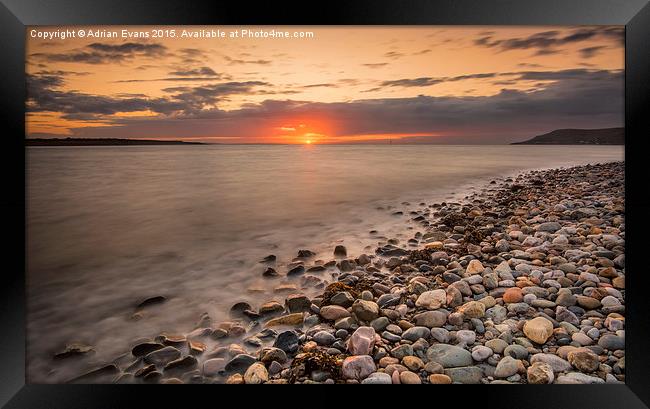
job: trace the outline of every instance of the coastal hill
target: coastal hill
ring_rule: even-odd
[[[127,145],[131,146],[136,145],[204,145],[200,142],[189,142],[174,140],[145,140],[129,139],[107,138],[46,138],[36,138],[32,139],[26,139],[25,142],[26,146],[118,146]]]
[[[511,143],[511,145],[554,145],[558,144],[569,145],[585,145],[589,144],[598,145],[624,145],[624,128],[620,127],[618,128],[590,129],[560,129],[541,135],[535,136],[534,138],[520,142]]]

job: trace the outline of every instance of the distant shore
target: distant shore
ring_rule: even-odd
[[[139,145],[205,145],[205,143],[197,142],[190,142],[175,140],[141,140],[135,139],[105,138],[56,138],[50,139],[40,138],[36,139],[26,139],[25,142],[26,146],[122,146],[126,145],[130,146]]]
[[[127,346],[131,352],[76,379],[72,382],[160,383],[505,383],[577,384],[625,382],[625,273],[624,162],[525,172],[468,196],[464,201],[433,203],[412,215],[411,222],[420,225],[408,243],[417,243],[416,249],[394,239],[379,243],[373,254],[349,255],[344,246],[335,247],[330,260],[314,261],[312,251],[301,249],[287,271],[276,271],[276,255],[264,256],[265,278],[272,281],[287,275],[305,286],[327,284],[321,295],[310,299],[294,285],[283,303],[261,300],[259,306],[240,301],[230,308],[230,321],[216,322],[203,313],[193,331],[185,334],[162,333],[142,343]],[[56,357],[86,355],[92,346],[70,345]],[[154,297],[139,304],[137,310],[165,302],[165,297]]]

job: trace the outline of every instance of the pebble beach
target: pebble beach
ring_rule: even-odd
[[[296,249],[296,258],[282,265],[274,254],[259,255],[260,276],[270,282],[289,277],[295,284],[277,284],[274,299],[260,299],[257,305],[244,301],[232,304],[227,321],[216,321],[206,313],[196,317],[195,329],[187,333],[160,333],[124,347],[124,354],[72,379],[70,383],[169,383],[283,384],[287,383],[364,384],[494,384],[505,383],[538,384],[596,384],[625,382],[625,238],[624,161],[573,167],[531,171],[493,182],[455,202],[422,203],[414,210],[407,210],[412,237],[407,240],[378,236],[376,247],[363,254],[350,254],[342,244],[331,249],[331,259],[320,259],[310,249]],[[71,344],[54,356],[55,360],[77,359],[93,353],[92,345]],[[163,296],[144,299],[136,309],[155,308],[166,301]]]

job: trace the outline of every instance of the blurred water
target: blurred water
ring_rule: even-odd
[[[408,231],[408,211],[417,208],[419,204],[459,197],[494,178],[508,176],[521,170],[623,160],[623,147],[619,146],[283,146],[209,146],[53,147],[27,147],[27,219],[28,381],[32,383],[61,382],[92,363],[86,360],[63,363],[52,361],[52,354],[74,340],[94,345],[97,351],[89,361],[102,361],[127,351],[135,340],[165,331],[180,332],[191,330],[202,312],[208,312],[216,320],[223,319],[232,302],[248,299],[255,307],[270,299],[284,300],[271,289],[288,279],[261,279],[262,265],[256,262],[268,254],[277,254],[280,273],[302,247],[319,252],[318,258],[330,260],[334,245],[343,243],[353,257],[361,253],[365,246],[378,244],[368,230],[406,242],[418,229]],[[138,301],[154,295],[165,295],[170,301],[146,311],[146,317],[138,322],[129,319]],[[405,211],[404,217],[391,216],[396,209]]]

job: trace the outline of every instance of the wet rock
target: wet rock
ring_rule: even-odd
[[[339,292],[333,295],[330,299],[331,304],[341,306],[345,308],[349,307],[353,304],[354,300],[355,299],[351,296],[349,292],[345,291],[342,292]]]
[[[276,301],[270,301],[261,305],[259,309],[259,313],[261,316],[265,316],[282,314],[285,309],[283,305]]]
[[[239,302],[235,304],[230,308],[230,316],[234,318],[241,318],[245,316],[244,311],[248,310],[252,310],[252,306],[246,302]]]
[[[291,294],[285,299],[285,304],[289,312],[293,313],[306,311],[310,309],[311,303],[308,297],[303,294]]]
[[[233,372],[237,372],[243,374],[252,364],[256,362],[256,360],[253,356],[246,354],[241,353],[235,356],[229,361],[227,363],[225,367],[225,371],[230,373]]]
[[[261,260],[260,259],[260,263],[273,263],[275,262],[277,258],[275,255],[272,254],[265,257]]]
[[[314,333],[313,339],[318,345],[322,345],[327,346],[332,345],[336,340],[336,338],[330,332],[324,331],[320,331],[315,334]]]
[[[143,342],[133,347],[132,351],[132,355],[137,357],[149,354],[149,353],[166,347],[162,344],[154,342]]]
[[[195,357],[190,355],[174,360],[166,364],[163,371],[168,371],[176,369],[187,369],[192,368],[197,366],[198,362]]]
[[[407,329],[402,335],[402,339],[405,339],[414,342],[421,338],[427,339],[430,335],[430,329],[426,327],[422,326],[416,326]]]
[[[430,374],[428,378],[430,384],[450,384],[452,383],[452,379],[447,375],[441,374]]]
[[[206,360],[203,364],[203,374],[210,377],[215,376],[219,374],[225,370],[226,360],[223,358],[214,358]]]
[[[67,358],[75,356],[79,356],[94,352],[94,350],[92,346],[87,345],[79,343],[71,343],[73,344],[68,344],[64,350],[56,353],[54,356],[55,359],[60,359]]]
[[[392,384],[392,380],[391,376],[385,373],[381,372],[372,372],[368,377],[361,381],[361,384]]]
[[[373,349],[375,342],[375,330],[371,327],[362,326],[357,329],[352,335],[348,341],[347,346],[348,351],[353,355],[370,355]]]
[[[344,359],[342,366],[341,371],[344,378],[349,379],[363,380],[371,374],[376,371],[376,366],[371,356],[365,355],[359,355],[357,356],[351,356]]]
[[[279,276],[279,274],[275,269],[271,267],[267,267],[263,273],[262,272],[263,277],[265,277],[270,278]]]
[[[287,272],[287,276],[291,277],[301,275],[305,273],[305,267],[302,265],[298,265],[292,268]]]
[[[418,375],[412,372],[408,371],[404,371],[399,374],[401,384],[421,384],[421,380]]]
[[[112,364],[108,364],[92,370],[85,373],[68,381],[67,383],[105,383],[112,382],[116,375],[120,373],[119,369],[116,365]]]
[[[150,297],[145,299],[139,303],[137,304],[136,308],[142,308],[161,304],[167,301],[166,297],[162,296],[153,296],[155,297]]]
[[[354,315],[360,320],[364,321],[369,322],[373,320],[378,317],[379,313],[379,308],[376,302],[357,299],[353,304],[351,308]]]
[[[244,382],[246,384],[260,384],[265,382],[269,380],[269,375],[267,370],[263,364],[258,363],[254,363],[247,369],[243,376]]]
[[[298,251],[298,253],[297,257],[300,258],[310,258],[316,255],[313,251],[305,249],[302,249]]]
[[[292,353],[297,351],[299,346],[299,342],[297,334],[293,331],[284,331],[279,334],[275,341],[273,345],[274,347],[278,348],[287,353]]]
[[[147,363],[153,364],[159,366],[163,366],[170,362],[180,358],[182,353],[176,348],[171,346],[166,346],[166,347],[156,350],[145,355],[144,360]]]
[[[282,326],[302,326],[304,318],[303,313],[293,313],[295,314],[290,314],[274,318],[270,320],[265,324],[267,327]]]
[[[337,245],[334,250],[334,256],[337,257],[343,258],[347,257],[347,250],[345,246],[341,245]]]
[[[338,320],[342,318],[350,317],[351,313],[344,308],[340,306],[334,305],[329,305],[321,308],[320,311],[320,316],[327,320],[330,320],[334,321]]]

